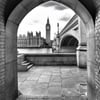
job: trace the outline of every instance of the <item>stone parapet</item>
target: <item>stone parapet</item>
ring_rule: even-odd
[[[25,60],[29,61],[30,62],[34,64],[32,65],[40,65],[38,66],[43,65],[41,66],[46,65],[50,65],[48,66],[52,65],[50,66],[55,65],[55,66],[58,65],[63,65],[61,66],[66,65],[76,65],[76,54],[74,53],[70,53],[68,54],[25,54]]]

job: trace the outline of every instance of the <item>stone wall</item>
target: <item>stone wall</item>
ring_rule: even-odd
[[[4,23],[4,16],[3,15],[5,3],[6,0],[0,0],[0,100],[5,100],[5,36]]]
[[[54,65],[52,66],[57,65],[62,65],[60,66],[67,65],[76,65],[77,64],[76,59],[76,54],[25,54],[25,60],[29,61],[30,62],[34,64],[32,65],[40,65],[44,66],[45,65],[51,66]]]
[[[96,38],[95,36],[96,44],[96,66],[95,71],[96,79],[95,77],[96,87],[96,94],[97,100],[100,100],[100,8],[99,6],[98,11],[96,16],[95,25],[95,34]]]
[[[7,38],[6,29],[5,18],[5,14],[4,14],[7,3],[7,0],[0,0],[0,100],[15,100],[15,99],[17,95],[17,88],[18,90],[17,83],[17,74],[16,74],[17,72],[15,66],[16,64],[17,66],[17,58],[16,61],[12,60],[13,61],[10,61],[11,57],[9,57],[11,56],[7,57],[7,53],[9,56],[10,52],[9,53],[6,51],[9,51],[10,47],[7,48],[7,46],[6,42],[8,42]],[[11,52],[11,53],[15,54],[12,52]],[[8,59],[9,61],[6,60]],[[10,44],[10,41],[9,42]]]

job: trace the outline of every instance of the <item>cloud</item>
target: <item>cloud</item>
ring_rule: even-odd
[[[33,20],[34,23],[38,23],[40,21],[37,20]]]
[[[47,2],[41,5],[44,7],[54,7],[55,10],[64,10],[68,8],[69,7],[63,6],[65,5],[52,1],[48,1],[50,2]]]
[[[32,20],[30,21],[25,23],[25,24],[30,25],[36,24],[39,23],[39,20]]]
[[[67,21],[71,18],[67,16],[64,16],[59,19],[59,20],[63,21]]]

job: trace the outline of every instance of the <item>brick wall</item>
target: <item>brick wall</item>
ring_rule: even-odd
[[[3,17],[4,13],[3,15],[5,3],[6,0],[0,0],[0,100],[5,100],[5,36],[4,23],[4,15]]]
[[[5,51],[4,48],[6,47],[4,45],[5,43],[4,43],[4,39],[5,37],[4,37],[4,33],[3,32],[0,32],[0,100],[3,100],[3,98],[4,96],[3,95],[4,95],[4,91],[5,91],[5,62],[4,61],[5,61],[5,56],[4,56],[5,52],[4,51]],[[2,38],[2,39],[1,39]],[[3,93],[3,94],[2,93]],[[3,96],[3,97],[2,96]],[[2,98],[2,99],[1,99]]]
[[[96,62],[95,75],[96,75],[95,79],[96,87],[96,94],[97,100],[100,100],[100,8],[99,6],[98,11],[96,16],[95,25],[95,33],[96,47]]]

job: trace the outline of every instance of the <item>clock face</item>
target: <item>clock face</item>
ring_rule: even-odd
[[[49,29],[49,26],[47,26],[47,29]]]

